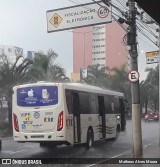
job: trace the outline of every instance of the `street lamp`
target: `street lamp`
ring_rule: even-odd
[[[85,47],[86,43],[85,38],[86,38],[86,34],[90,33],[91,32],[93,31],[85,32],[75,32],[71,31],[74,33],[82,34],[83,36],[83,56],[82,67],[80,69],[80,80],[82,80],[86,78],[87,78],[87,68],[85,66],[85,54],[86,48]]]
[[[82,34],[83,36],[83,61],[82,66],[85,67],[85,55],[86,47],[85,49],[86,41],[85,43],[86,34],[91,33],[89,32],[77,32],[71,31],[74,33]]]

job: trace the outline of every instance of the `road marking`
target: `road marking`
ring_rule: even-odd
[[[28,150],[21,150],[19,151],[18,151],[10,153],[11,154],[19,153],[20,152],[24,152]]]
[[[149,146],[156,144],[154,143],[150,143],[146,145],[143,146],[146,148]]]
[[[5,150],[4,152],[2,149],[2,153],[5,153],[10,154],[15,153],[13,151],[9,151]]]
[[[28,148],[33,148],[33,146],[26,146],[28,145],[24,146]]]
[[[116,158],[120,156],[121,156],[131,153],[128,151],[124,152],[123,154],[119,154],[109,158],[105,158],[107,159],[105,160],[100,161],[95,164],[92,164],[87,167],[91,167],[106,161],[111,159]]]
[[[127,154],[125,153],[121,154],[119,154],[108,159],[116,158],[120,156]]]

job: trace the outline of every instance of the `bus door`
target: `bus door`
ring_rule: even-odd
[[[106,138],[106,126],[105,113],[104,98],[103,96],[98,96],[98,104],[99,108],[100,120],[100,124],[102,127],[102,138]]]
[[[80,107],[79,98],[79,94],[77,93],[73,93],[73,115],[74,129],[73,127],[74,131],[74,143],[80,143],[81,141],[81,130],[80,125],[81,127],[80,122]]]
[[[125,108],[124,101],[121,97],[119,100],[120,100],[120,106],[121,120],[121,131],[125,131],[126,122],[125,113]]]

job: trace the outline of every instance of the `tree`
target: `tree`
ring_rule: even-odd
[[[128,74],[126,69],[126,65],[125,64],[123,65],[119,68],[116,67],[111,69],[112,74],[113,72],[111,79],[112,80],[111,83],[112,81],[111,88],[114,90],[116,90],[121,92],[124,93],[124,94],[127,99],[131,99],[130,85],[128,81]]]
[[[56,82],[69,81],[65,74],[65,70],[59,65],[56,62],[56,60],[58,56],[53,50],[49,50],[46,55],[44,52],[40,52],[36,53],[34,58],[33,60],[33,64],[30,70],[31,77],[31,81],[33,82],[41,80],[46,81],[52,81]]]
[[[148,103],[150,96],[151,87],[147,82],[143,81],[141,81],[140,86],[140,99],[141,107],[143,107],[144,105],[145,109],[145,113],[147,114]]]
[[[97,65],[92,65],[88,66],[88,75],[86,79],[85,80],[86,83],[91,85],[103,87],[109,87],[109,81],[108,83],[109,79],[108,80],[109,76],[107,73],[107,71],[110,69],[107,67],[101,67],[100,64],[95,64]]]
[[[158,65],[155,69],[153,68],[147,69],[145,70],[149,72],[145,81],[146,84],[149,85],[150,85],[149,94],[150,100],[153,105],[153,108],[151,109],[158,110],[159,103],[158,98],[159,100],[159,67]]]
[[[9,131],[12,132],[12,89],[15,85],[24,83],[28,82],[30,78],[28,68],[29,70],[29,67],[32,63],[32,61],[28,59],[25,59],[21,56],[19,56],[17,57],[15,62],[14,63],[10,62],[6,55],[1,55],[0,64],[0,93],[1,97],[5,97],[8,102],[8,108],[9,126]]]

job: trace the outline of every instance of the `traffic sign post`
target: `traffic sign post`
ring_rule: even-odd
[[[80,5],[63,8],[52,10],[48,10],[46,14],[47,16],[47,29],[48,33],[52,32],[59,31],[76,28],[95,25],[108,23],[112,21],[111,16],[111,7],[110,5],[106,6],[107,5],[104,6],[103,2],[100,1],[96,3],[95,2],[93,3],[82,4]]]

